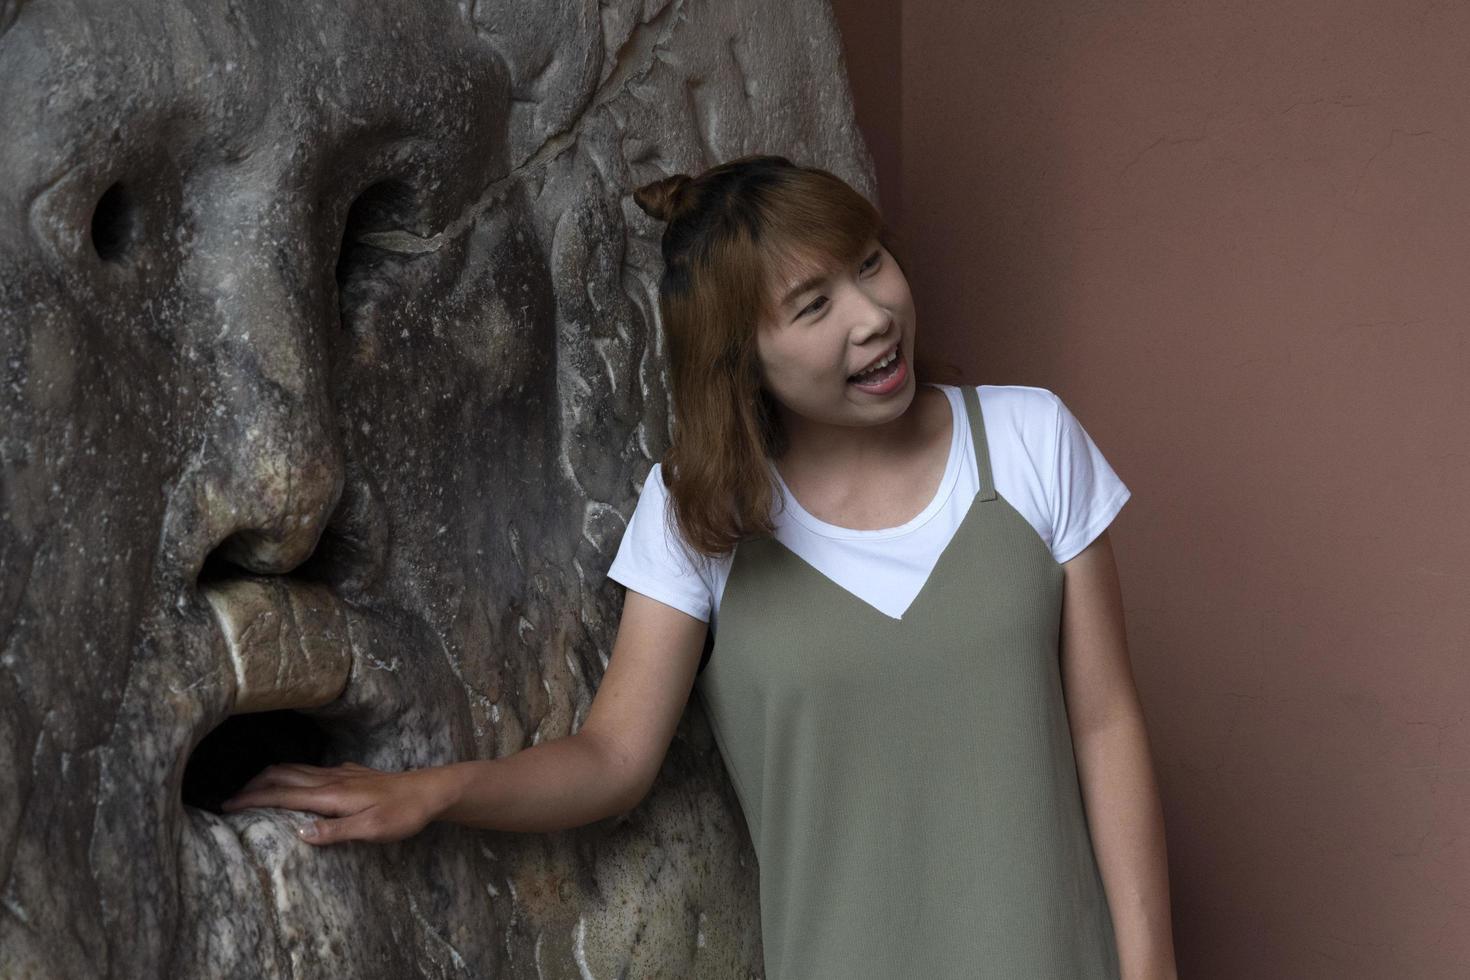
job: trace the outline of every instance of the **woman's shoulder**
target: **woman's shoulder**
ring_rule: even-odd
[[[667,494],[667,485],[663,476],[662,461],[654,461],[645,477],[642,492],[652,491]]]
[[[1000,384],[957,385],[939,384],[935,385],[955,399],[961,399],[963,388],[972,388],[976,391],[988,430],[995,427],[1013,432],[1019,436],[1034,436],[1039,433],[1050,432],[1055,425],[1060,398],[1048,388],[1015,384],[1004,385]]]
[[[665,478],[661,461],[656,461],[651,466],[640,489],[636,512],[647,515],[647,522],[650,526],[643,529],[643,533],[653,533],[654,524],[669,548],[676,551],[685,564],[691,567],[707,568],[729,560],[729,556],[712,557],[699,552],[686,540],[675,515],[673,498]]]
[[[661,462],[654,462],[646,473],[640,485],[635,486],[636,502],[630,519],[640,533],[647,535],[653,534],[656,527],[659,535],[669,535],[677,533],[672,513],[672,501],[662,471]]]

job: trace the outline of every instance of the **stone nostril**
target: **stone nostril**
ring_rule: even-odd
[[[338,505],[311,554],[293,573],[302,578],[323,583],[348,595],[366,590],[379,576],[385,563],[388,549],[388,529],[377,493],[369,481],[361,477],[346,480]]]
[[[248,570],[241,568],[225,557],[221,550],[217,548],[208,554],[201,566],[197,576],[196,585],[201,588],[228,579],[248,574]]]
[[[389,533],[378,493],[369,479],[359,476],[344,481],[332,515],[319,525],[316,537],[281,537],[246,528],[229,535],[205,555],[196,578],[200,586],[242,576],[289,575],[295,580],[319,583],[349,596],[368,587],[379,577],[386,562]]]
[[[104,261],[115,262],[120,261],[126,257],[137,236],[137,206],[129,189],[121,183],[114,183],[103,195],[95,207],[91,223],[91,241],[98,257]]]
[[[306,540],[299,536],[283,539],[253,531],[246,530],[234,533],[220,543],[216,550],[222,559],[246,571],[261,574],[278,574],[289,572],[308,558],[314,549],[316,540]]]
[[[211,495],[209,506],[217,516],[217,527],[229,531],[214,544],[213,551],[235,566],[256,574],[285,574],[310,558],[341,497],[343,485],[342,466],[336,463],[318,463],[307,466],[292,466],[289,461],[278,459],[253,459],[230,491]],[[234,505],[231,500],[245,501]]]

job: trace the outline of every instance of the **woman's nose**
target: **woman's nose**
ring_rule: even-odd
[[[893,329],[894,320],[890,310],[860,289],[853,291],[852,307],[853,343],[859,346],[876,338],[882,337]]]

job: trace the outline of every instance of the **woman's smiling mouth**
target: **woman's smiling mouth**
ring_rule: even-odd
[[[850,375],[850,380],[857,380],[874,371],[887,366],[898,354],[900,345],[896,344],[887,353],[872,363],[867,367]]]
[[[849,377],[848,383],[865,392],[876,394],[889,394],[904,384],[908,374],[906,362],[902,356],[901,345],[896,345],[893,350],[867,369]]]

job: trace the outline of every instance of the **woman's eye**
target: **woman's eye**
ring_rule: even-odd
[[[876,251],[866,259],[860,268],[863,271],[876,266],[881,257],[881,251]]]
[[[799,316],[803,316],[811,312],[819,311],[822,307],[820,304],[826,304],[826,297],[820,295],[803,309]]]

